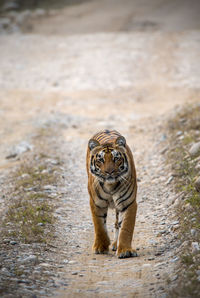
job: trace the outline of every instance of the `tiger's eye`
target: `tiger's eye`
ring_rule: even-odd
[[[121,157],[120,156],[116,156],[115,158],[114,156],[114,161],[115,163],[121,160]]]
[[[101,156],[97,156],[97,163],[103,163],[104,161],[102,157]]]

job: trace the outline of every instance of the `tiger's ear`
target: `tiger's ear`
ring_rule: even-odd
[[[122,146],[125,147],[126,143],[126,139],[122,136],[121,136],[116,139],[116,143],[118,146]]]
[[[97,140],[93,139],[90,139],[88,143],[88,146],[90,150],[92,150],[96,147],[101,145],[100,144]]]

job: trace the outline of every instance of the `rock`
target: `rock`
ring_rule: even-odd
[[[193,144],[190,149],[189,152],[189,153],[192,157],[196,157],[196,156],[200,155],[200,142],[196,142],[198,143]]]
[[[3,267],[1,270],[1,274],[8,276],[11,276],[12,275],[8,270],[7,268]]]
[[[179,220],[175,220],[177,221],[174,221],[170,224],[173,225],[178,225],[179,224]]]
[[[22,12],[17,14],[16,17],[15,21],[17,25],[21,26],[22,25],[26,22],[29,17],[30,19],[31,12],[30,10],[26,10]]]
[[[14,158],[19,155],[24,153],[33,149],[33,146],[29,143],[26,141],[22,141],[22,142],[12,148],[11,152],[6,157],[6,159]]]
[[[10,19],[8,18],[1,18],[0,21],[0,29],[7,29],[11,23]]]
[[[34,16],[40,17],[45,15],[46,13],[47,12],[43,9],[38,9],[40,8],[36,9],[35,8],[34,14],[33,12]]]
[[[21,264],[30,263],[36,263],[37,259],[38,258],[34,255],[28,255],[30,256],[26,257],[20,261]]]
[[[160,152],[160,154],[165,154],[168,150],[169,148],[168,147],[164,147]]]
[[[177,280],[178,276],[179,275],[174,275],[171,279],[172,282],[176,280]]]
[[[200,171],[200,163],[198,163],[195,167],[196,170]]]
[[[195,181],[195,187],[198,192],[200,192],[200,177],[198,177]]]
[[[77,264],[77,262],[72,260],[67,263],[72,265],[73,264]]]
[[[171,175],[168,179],[166,183],[166,185],[169,185],[172,181],[174,178],[175,177]]]
[[[197,270],[196,272],[199,277],[200,277],[200,270]]]
[[[197,234],[197,230],[195,229],[191,229],[191,231],[190,231],[192,236],[196,236]]]
[[[178,131],[176,134],[176,136],[180,136],[184,133],[182,131]]]
[[[4,1],[7,2],[3,5],[2,10],[5,11],[15,10],[19,9],[19,6],[18,1],[14,1],[14,0],[12,1]]]
[[[191,246],[192,250],[192,253],[195,253],[200,251],[199,243],[197,242],[192,242]]]

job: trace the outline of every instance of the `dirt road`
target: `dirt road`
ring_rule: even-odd
[[[54,127],[58,132],[58,139],[55,143],[55,155],[61,157],[63,164],[63,179],[54,191],[58,194],[56,216],[57,249],[53,258],[49,262],[58,268],[58,274],[53,277],[58,288],[50,290],[54,297],[165,297],[167,290],[175,285],[176,279],[174,269],[178,261],[176,254],[178,247],[176,232],[177,219],[173,217],[173,201],[175,197],[171,183],[171,174],[162,154],[167,136],[163,130],[164,122],[172,111],[184,103],[188,104],[199,99],[200,77],[200,63],[199,50],[200,44],[199,19],[195,17],[198,10],[198,1],[192,1],[190,5],[185,1],[139,1],[111,1],[90,1],[52,13],[45,17],[30,20],[29,26],[24,28],[27,34],[0,35],[0,42],[0,88],[0,129],[1,140],[0,157],[0,173],[3,182],[19,161],[12,161],[5,159],[13,146],[23,141],[31,143],[35,132],[39,128]],[[107,255],[93,255],[91,249],[93,238],[93,230],[88,201],[85,156],[88,139],[97,131],[104,128],[114,128],[123,134],[133,151],[139,180],[138,201],[138,212],[133,246],[137,248],[140,257],[120,260],[111,252]],[[112,240],[114,217],[110,211],[108,222],[108,229]],[[5,211],[7,202],[1,197],[1,213]],[[45,287],[43,292],[37,292],[38,297],[45,296]],[[2,189],[6,187],[1,183]],[[32,28],[30,33],[27,28]]]

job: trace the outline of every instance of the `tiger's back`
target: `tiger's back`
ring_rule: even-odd
[[[90,204],[95,231],[95,239],[93,248],[96,253],[104,253],[108,251],[108,247],[110,243],[106,228],[107,211],[108,207],[115,208],[116,212],[115,233],[115,238],[113,244],[113,250],[117,250],[118,256],[122,258],[125,257],[135,256],[136,252],[132,250],[131,243],[134,227],[137,207],[136,200],[137,187],[136,178],[136,173],[132,153],[126,142],[125,138],[121,134],[114,130],[113,131],[105,130],[96,134],[90,139],[88,144],[87,159],[88,185],[88,189],[90,197]]]

